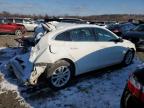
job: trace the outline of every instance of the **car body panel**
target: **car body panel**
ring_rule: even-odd
[[[123,52],[123,48],[122,50],[118,50],[120,49],[116,47],[122,47],[112,42],[67,42],[66,45],[66,49],[71,56],[75,59],[75,63],[77,64],[80,69],[78,73],[76,74],[84,73],[86,71],[90,71],[104,67],[108,66],[112,64],[118,63],[122,61],[124,53]],[[105,56],[106,55],[108,56]]]

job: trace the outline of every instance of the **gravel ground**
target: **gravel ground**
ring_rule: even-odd
[[[20,98],[17,98],[17,93],[14,91],[10,91],[12,90],[7,91],[3,90],[6,92],[0,93],[0,108],[28,108],[27,106],[23,105]],[[13,39],[18,38],[18,36],[5,34],[0,34],[0,47],[17,47],[18,43]],[[31,32],[28,33],[24,34],[27,36],[31,35],[29,36],[32,36],[33,33]],[[3,80],[3,78],[1,74],[0,76],[0,82],[4,81]],[[3,52],[0,52],[0,56],[3,55]],[[1,86],[0,88],[1,90]]]
[[[0,34],[0,47],[16,47],[18,44],[14,39],[18,38],[18,36],[6,34]],[[28,32],[24,35],[27,36],[32,36],[33,32]]]

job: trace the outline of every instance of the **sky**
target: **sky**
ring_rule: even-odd
[[[67,15],[76,15],[83,16],[94,15],[113,14],[144,14],[144,0],[0,0],[0,12],[7,11],[11,13],[30,14],[43,15],[47,14],[52,16]]]

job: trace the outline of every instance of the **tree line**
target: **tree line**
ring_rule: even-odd
[[[40,19],[53,18],[62,17],[66,18],[70,17],[75,18],[79,18],[90,21],[128,21],[129,19],[133,19],[138,21],[139,20],[144,21],[144,15],[140,14],[115,14],[99,15],[83,16],[73,16],[69,15],[55,16],[49,16],[48,14],[44,15],[35,15],[37,14],[29,15],[20,14],[16,13],[18,14],[13,14],[6,11],[2,11],[4,12],[0,12],[0,17],[14,17],[25,18]]]

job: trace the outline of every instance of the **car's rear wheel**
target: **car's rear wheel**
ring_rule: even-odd
[[[122,94],[120,106],[122,108],[130,108],[129,104],[130,102],[131,95],[127,88],[127,86],[124,90],[123,94]]]
[[[22,35],[22,31],[20,30],[16,30],[15,33],[16,36],[21,36]]]
[[[65,87],[70,83],[71,79],[73,76],[73,67],[69,62],[62,60],[61,60],[57,62],[48,69],[47,70],[47,77],[49,85],[51,88],[56,90],[61,89]]]
[[[123,65],[126,66],[132,63],[134,56],[134,51],[130,49],[131,50],[126,51],[128,52],[126,53],[124,58],[122,62]]]

